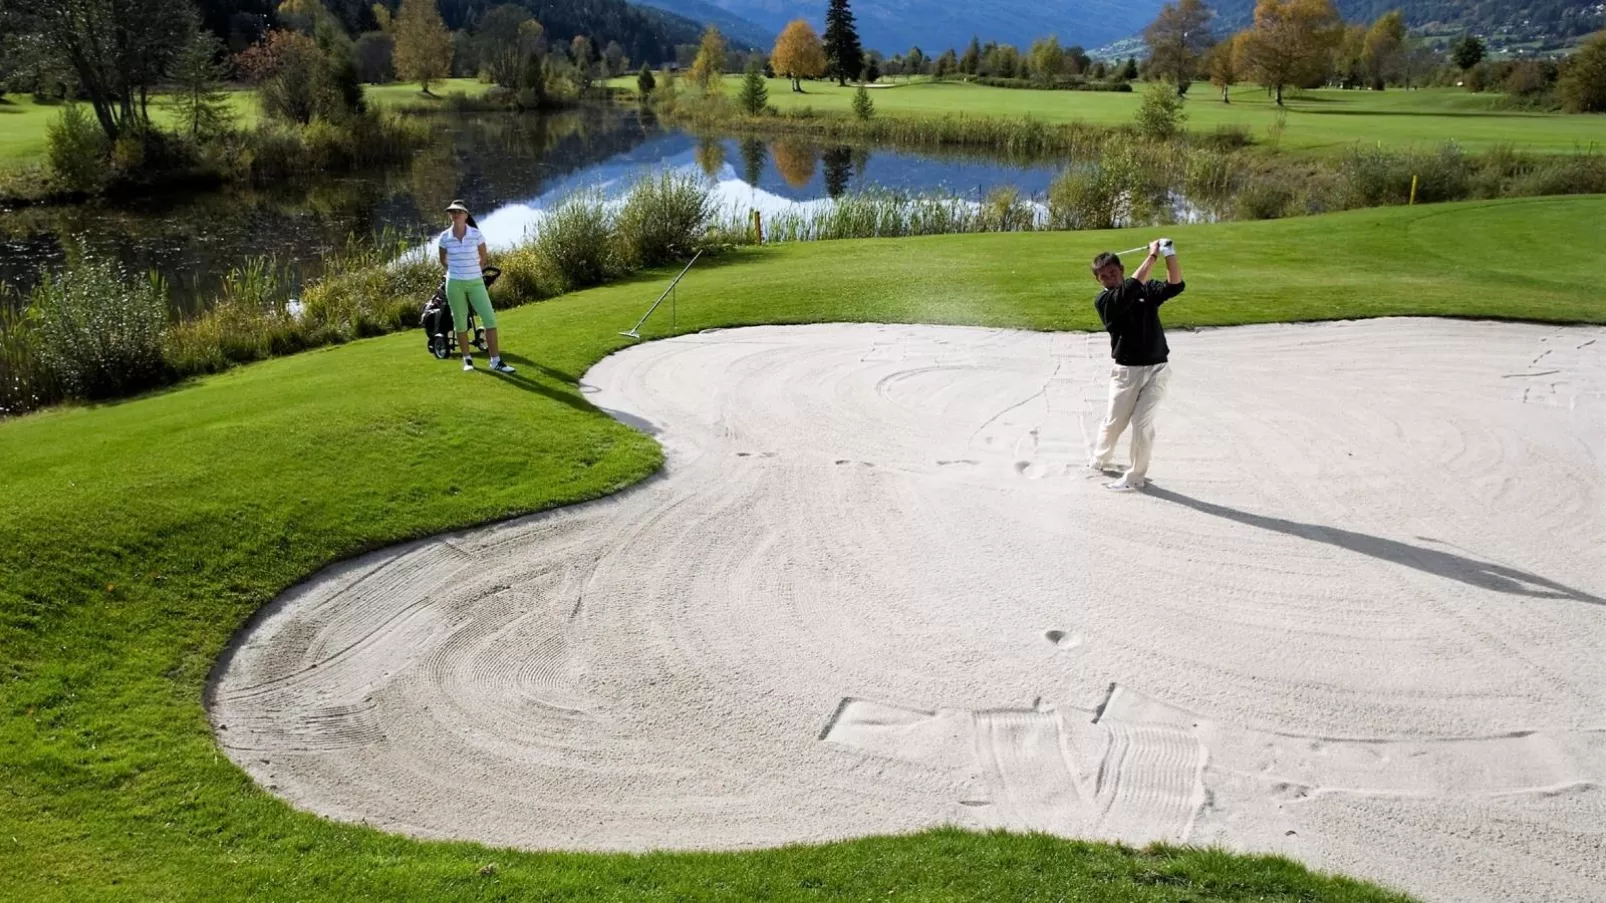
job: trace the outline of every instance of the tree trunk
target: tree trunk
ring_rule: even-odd
[[[1280,83],[1275,86],[1275,104],[1280,107],[1283,106],[1283,87]]]
[[[1229,96],[1230,86],[1222,86],[1222,100],[1224,104],[1230,104],[1230,98]]]

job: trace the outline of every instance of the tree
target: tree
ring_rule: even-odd
[[[126,131],[141,131],[149,125],[149,95],[196,28],[196,9],[190,0],[0,0],[0,34],[18,36],[37,42],[38,51],[54,65],[71,70],[84,97],[89,100],[99,126],[109,141],[114,141]]]
[[[1406,51],[1406,26],[1402,12],[1396,9],[1381,16],[1366,32],[1363,43],[1362,64],[1372,90],[1383,90],[1387,82],[1399,80],[1403,75]]]
[[[979,39],[974,35],[971,41],[963,55],[958,59],[957,71],[966,75],[976,75],[980,70],[982,53]]]
[[[609,77],[615,77],[624,73],[628,68],[628,62],[622,46],[616,41],[610,40],[602,53],[602,57],[606,72]]]
[[[1175,4],[1167,3],[1144,31],[1144,39],[1150,50],[1150,70],[1152,76],[1173,81],[1179,95],[1185,94],[1215,40],[1209,28],[1215,12],[1200,0],[1179,0]]]
[[[299,31],[281,28],[268,31],[260,41],[236,57],[236,67],[246,79],[256,85],[258,103],[267,117],[297,124],[307,124],[315,118],[330,120],[341,119],[348,111],[343,90],[337,83],[330,59],[314,38]]]
[[[723,94],[723,71],[726,55],[726,42],[716,26],[709,25],[704,33],[697,56],[691,70],[690,79],[708,94]]]
[[[1347,90],[1358,88],[1366,82],[1364,55],[1367,28],[1359,25],[1346,25],[1335,50],[1333,65],[1334,73],[1340,87]]]
[[[423,93],[429,94],[430,83],[447,77],[450,73],[453,50],[450,36],[436,6],[435,0],[403,0],[392,27],[396,41],[394,62],[398,75],[402,80],[419,82]]]
[[[1450,52],[1452,60],[1456,66],[1464,72],[1478,65],[1486,57],[1486,48],[1482,40],[1467,33],[1453,44]]]
[[[378,30],[387,33],[391,31],[393,24],[393,18],[390,10],[384,3],[373,3],[371,9]]]
[[[778,75],[792,80],[793,92],[802,93],[800,82],[801,78],[816,78],[824,74],[827,68],[827,59],[821,41],[806,20],[800,19],[791,22],[782,30],[771,53],[771,63]]]
[[[761,64],[756,56],[750,58],[739,99],[740,107],[750,115],[757,116],[763,113],[768,103],[768,91]]]
[[[1217,43],[1212,49],[1206,61],[1206,69],[1211,84],[1221,90],[1222,103],[1230,103],[1230,88],[1241,80],[1244,66],[1243,57],[1244,33],[1239,33],[1231,38]]]
[[[170,98],[176,121],[192,140],[211,137],[228,130],[232,124],[233,117],[224,85],[222,68],[216,61],[224,51],[221,42],[209,32],[198,31],[180,51],[172,68],[173,91]]]
[[[928,61],[920,47],[914,45],[905,58],[905,73],[906,77],[925,74],[925,68]]]
[[[1245,57],[1249,68],[1261,84],[1274,92],[1277,106],[1283,106],[1283,90],[1289,86],[1301,86],[1321,78],[1331,64],[1331,53],[1343,34],[1343,25],[1330,0],[1258,0],[1254,15],[1254,24],[1248,31],[1245,40]]]
[[[538,31],[541,27],[524,7],[509,3],[494,7],[480,19],[473,39],[481,64],[493,83],[507,89],[517,88],[527,54],[526,48],[522,46],[526,35],[520,32],[525,23],[532,23]]]
[[[1606,31],[1600,31],[1588,38],[1575,53],[1564,61],[1557,87],[1564,109],[1573,113],[1606,113]]]
[[[354,52],[359,73],[363,81],[370,83],[387,83],[394,80],[394,37],[382,31],[370,31],[361,35],[356,42]]]
[[[855,20],[847,0],[829,0],[824,38],[824,47],[829,73],[838,80],[840,86],[845,86],[847,79],[858,76],[862,72],[864,55],[856,28]]]
[[[1064,74],[1066,62],[1064,50],[1055,35],[1035,41],[1028,50],[1028,67],[1032,77],[1044,80],[1052,80]]]
[[[866,86],[861,83],[855,93],[852,103],[852,109],[856,118],[862,121],[871,119],[874,114],[874,105]]]
[[[1135,57],[1129,56],[1120,73],[1120,77],[1124,80],[1129,81],[1136,80],[1139,76],[1139,68]]]
[[[864,81],[873,84],[880,80],[882,74],[880,62],[876,53],[867,54],[865,70],[863,78]]]
[[[656,79],[649,65],[645,63],[643,63],[637,77],[638,92],[641,96],[645,97],[651,94],[656,88]]]
[[[934,77],[940,81],[958,70],[958,58],[953,48],[948,48],[937,60],[934,67]]]

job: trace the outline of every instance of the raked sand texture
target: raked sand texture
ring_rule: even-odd
[[[411,834],[525,847],[612,850],[743,848],[957,825],[1273,851],[1441,900],[1606,900],[1606,330],[1402,319],[1176,333],[1150,493],[1114,494],[1079,469],[1103,409],[1109,355],[1105,336],[867,325],[738,329],[645,344],[604,360],[584,380],[592,401],[664,442],[666,473],[612,499],[375,553],[329,570],[280,599],[243,635],[211,688],[211,714],[226,752],[268,789],[314,812]]]

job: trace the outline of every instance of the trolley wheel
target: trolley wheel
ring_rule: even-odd
[[[439,334],[430,337],[429,344],[429,349],[434,356],[438,359],[444,360],[450,356],[451,350],[449,346],[447,336]]]
[[[476,327],[472,341],[473,346],[477,349],[483,352],[487,349],[484,330]]]

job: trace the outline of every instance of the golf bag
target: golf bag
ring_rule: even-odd
[[[420,324],[426,335],[426,348],[436,359],[447,359],[458,350],[457,333],[447,297],[446,284],[444,279],[422,309]],[[469,304],[467,329],[463,330],[471,335],[470,345],[482,352],[487,348],[483,329],[479,328],[473,307]],[[493,284],[502,272],[497,267],[485,267],[484,280],[487,287]]]

